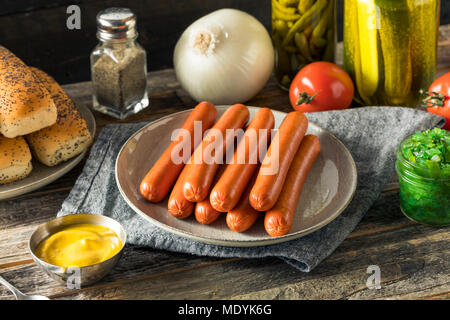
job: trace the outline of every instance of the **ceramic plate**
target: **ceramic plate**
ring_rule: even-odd
[[[75,167],[83,158],[87,152],[87,148],[79,155],[57,166],[49,167],[41,163],[33,157],[32,162],[33,169],[27,177],[21,180],[3,185],[0,185],[0,200],[3,200],[21,195],[33,191],[46,185],[54,181]],[[96,129],[95,118],[89,108],[81,104],[77,104],[77,107],[85,121],[92,136],[95,136],[95,127]]]
[[[243,233],[237,233],[232,231],[227,227],[224,214],[216,221],[210,225],[198,224],[193,215],[186,220],[179,220],[170,215],[167,209],[167,198],[159,203],[149,203],[140,196],[139,187],[141,180],[170,143],[170,134],[173,130],[181,127],[191,111],[187,110],[182,112],[176,113],[150,123],[133,135],[123,146],[116,161],[116,179],[120,192],[126,201],[134,210],[148,221],[169,232],[205,243],[227,246],[252,246],[267,245],[286,241],[301,237],[326,225],[338,216],[347,206],[351,200],[356,188],[357,174],[355,163],[350,153],[338,139],[325,130],[312,123],[309,124],[308,133],[319,136],[321,147],[321,151],[306,180],[298,205],[293,226],[289,234],[279,237],[271,237],[265,232],[263,224],[263,215],[250,229]],[[273,111],[275,118],[275,126],[277,129],[287,113]],[[218,117],[224,112],[228,106],[218,106]],[[257,112],[258,108],[249,106],[251,117]]]

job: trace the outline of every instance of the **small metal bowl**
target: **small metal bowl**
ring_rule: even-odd
[[[34,260],[41,270],[45,271],[50,277],[60,282],[65,283],[69,286],[70,282],[73,289],[76,285],[83,286],[91,284],[100,280],[111,271],[121,257],[126,241],[126,233],[122,226],[115,220],[105,216],[93,214],[73,214],[53,219],[39,226],[33,233],[29,241],[29,250]],[[91,224],[104,226],[109,228],[114,231],[122,242],[123,246],[117,254],[105,261],[92,265],[80,267],[63,267],[50,264],[38,258],[35,254],[35,250],[39,243],[49,236],[57,232],[63,228],[74,224]]]

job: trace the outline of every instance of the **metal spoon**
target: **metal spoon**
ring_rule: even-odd
[[[16,298],[16,300],[50,300],[48,297],[39,295],[26,295],[24,294],[8,282],[2,277],[0,275],[0,283],[7,287],[14,295]]]

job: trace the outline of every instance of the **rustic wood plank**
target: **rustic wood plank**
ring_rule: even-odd
[[[448,65],[450,62],[450,24],[446,24],[448,25],[440,26],[439,30],[438,55],[438,65]]]
[[[29,12],[23,4],[9,0],[7,4],[0,9],[0,38],[3,44],[24,60],[27,64],[42,68],[55,76],[60,83],[69,83],[90,79],[89,62],[89,55],[98,42],[96,35],[96,13],[108,7],[128,7],[137,14],[138,20],[139,43],[145,48],[148,54],[147,63],[149,71],[172,67],[172,55],[176,42],[184,29],[195,20],[208,13],[221,8],[235,8],[250,12],[268,28],[270,28],[271,14],[270,0],[249,1],[237,0],[218,0],[214,1],[198,0],[181,1],[125,0],[81,0],[69,3],[79,5],[81,9],[81,30],[70,30],[66,28],[66,20],[68,16],[66,10],[68,4],[66,0],[54,1],[31,1],[33,10]]]
[[[144,298],[156,299],[161,298],[240,298],[244,297],[261,298],[309,298],[318,297],[319,293],[322,298],[363,298],[361,288],[365,283],[367,265],[376,264],[381,267],[384,284],[391,285],[403,279],[414,277],[417,272],[423,270],[421,285],[417,284],[417,279],[407,284],[405,294],[415,293],[417,297],[431,296],[444,293],[449,282],[448,267],[450,251],[450,237],[449,228],[432,228],[410,222],[398,211],[398,193],[384,194],[385,200],[379,201],[369,212],[357,228],[341,245],[336,251],[310,274],[305,274],[276,259],[219,259],[193,256],[149,249],[129,248],[116,269],[101,282],[76,292],[69,291],[60,285],[46,277],[42,277],[42,272],[33,264],[14,266],[2,269],[2,274],[21,288],[27,289],[29,293],[42,293],[58,298],[92,299],[129,298],[139,299]],[[384,291],[383,296],[369,296],[372,297],[389,297],[393,289]],[[9,297],[7,293],[0,288],[0,299]],[[430,279],[434,279],[434,287],[430,288]],[[371,295],[379,295],[382,293],[369,291]],[[307,291],[311,287],[316,287],[315,291]],[[324,283],[329,283],[329,286],[320,287]],[[4,253],[0,249],[0,257]],[[439,273],[437,280],[434,275]]]
[[[96,285],[101,286],[108,286],[112,283],[118,284],[135,281],[139,281],[140,277],[151,277],[153,274],[158,275],[182,272],[194,268],[199,268],[216,263],[225,263],[234,259],[221,259],[210,257],[202,257],[143,248],[138,248],[131,246],[127,246],[121,259],[115,269],[100,282]],[[26,263],[0,267],[0,273],[9,281],[30,294],[34,292],[50,296],[71,291],[61,284],[51,279],[40,270],[33,261]],[[0,286],[0,300],[5,299],[12,298],[10,293],[4,288]]]
[[[344,272],[337,275],[327,276],[317,279],[304,281],[260,291],[232,297],[232,299],[353,299],[416,299],[447,295],[450,288],[447,269],[448,265],[436,261],[435,259],[450,258],[449,254],[437,257],[431,255],[427,258],[433,262],[416,270],[412,275],[405,273],[404,269],[411,270],[411,265],[415,266],[425,264],[423,260],[407,259],[397,263],[386,264],[380,265],[381,273],[381,289],[367,289],[366,282],[368,277],[367,268],[363,268]],[[428,276],[430,272],[433,273],[433,277]]]
[[[264,24],[266,28],[270,29],[271,4],[268,0],[251,1],[235,0],[225,0],[207,1],[203,0],[171,1],[129,0],[125,1],[111,0],[104,1],[98,0],[79,0],[75,1],[61,0],[31,0],[23,1],[3,0],[0,9],[0,37],[2,43],[30,64],[47,70],[63,83],[81,81],[89,79],[89,54],[97,43],[95,36],[95,16],[98,11],[107,7],[116,6],[128,6],[138,14],[138,26],[140,34],[139,40],[148,52],[148,65],[150,70],[172,67],[172,55],[174,46],[181,32],[192,22],[203,15],[220,8],[228,7],[241,9],[252,14]],[[69,30],[65,27],[67,16],[66,9],[69,4],[78,4],[81,9],[81,30]],[[441,24],[450,23],[450,16],[448,10],[450,4],[446,1],[441,1]],[[337,28],[341,40],[343,14],[342,5],[343,1],[338,1]]]
[[[71,0],[40,0],[22,1],[19,3],[14,0],[3,0],[2,5],[0,9],[0,16],[10,15],[12,14],[26,12],[32,12],[44,8],[49,8],[67,6],[75,2]],[[75,1],[79,3],[81,1]]]
[[[449,292],[449,279],[448,272],[450,253],[448,242],[448,234],[443,240],[437,230],[435,236],[429,236],[427,241],[423,241],[420,232],[415,235],[421,239],[413,247],[407,244],[414,240],[414,230],[410,229],[399,235],[403,237],[402,241],[397,240],[396,244],[382,241],[387,237],[394,237],[390,233],[364,238],[376,245],[367,245],[364,250],[346,251],[338,250],[326,261],[310,274],[305,274],[274,259],[247,259],[209,265],[199,268],[185,269],[180,272],[149,276],[142,276],[135,280],[94,286],[76,291],[68,291],[54,295],[55,298],[86,299],[201,299],[225,299],[245,294],[245,298],[254,299],[294,298],[311,299],[383,298],[395,295],[395,290],[402,289],[399,293],[415,293],[419,298],[423,292],[427,295]],[[368,265],[376,264],[382,269],[382,284],[385,290],[368,290],[365,286],[368,276],[366,272]],[[354,242],[354,238],[347,242]],[[402,281],[410,279],[407,283]],[[273,290],[278,293],[273,295]]]
[[[28,252],[27,245],[28,240],[32,233],[38,225],[54,218],[62,203],[69,193],[69,189],[63,192],[38,195],[29,198],[0,202],[0,224],[1,228],[0,239],[0,268],[5,265],[19,261],[25,261],[31,258]],[[386,215],[385,211],[380,211],[375,208],[368,213],[366,218],[357,227],[349,237],[363,235],[406,227],[412,224],[401,215]],[[396,205],[399,202],[396,194],[385,195]],[[41,203],[45,205],[36,205]]]

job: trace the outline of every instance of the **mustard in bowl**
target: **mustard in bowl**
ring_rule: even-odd
[[[116,221],[106,216],[91,214],[73,214],[51,220],[38,227],[32,235],[29,242],[29,247],[32,257],[39,267],[54,279],[66,283],[68,287],[74,287],[91,284],[103,278],[116,264],[121,257],[126,240],[126,233],[122,226]]]

